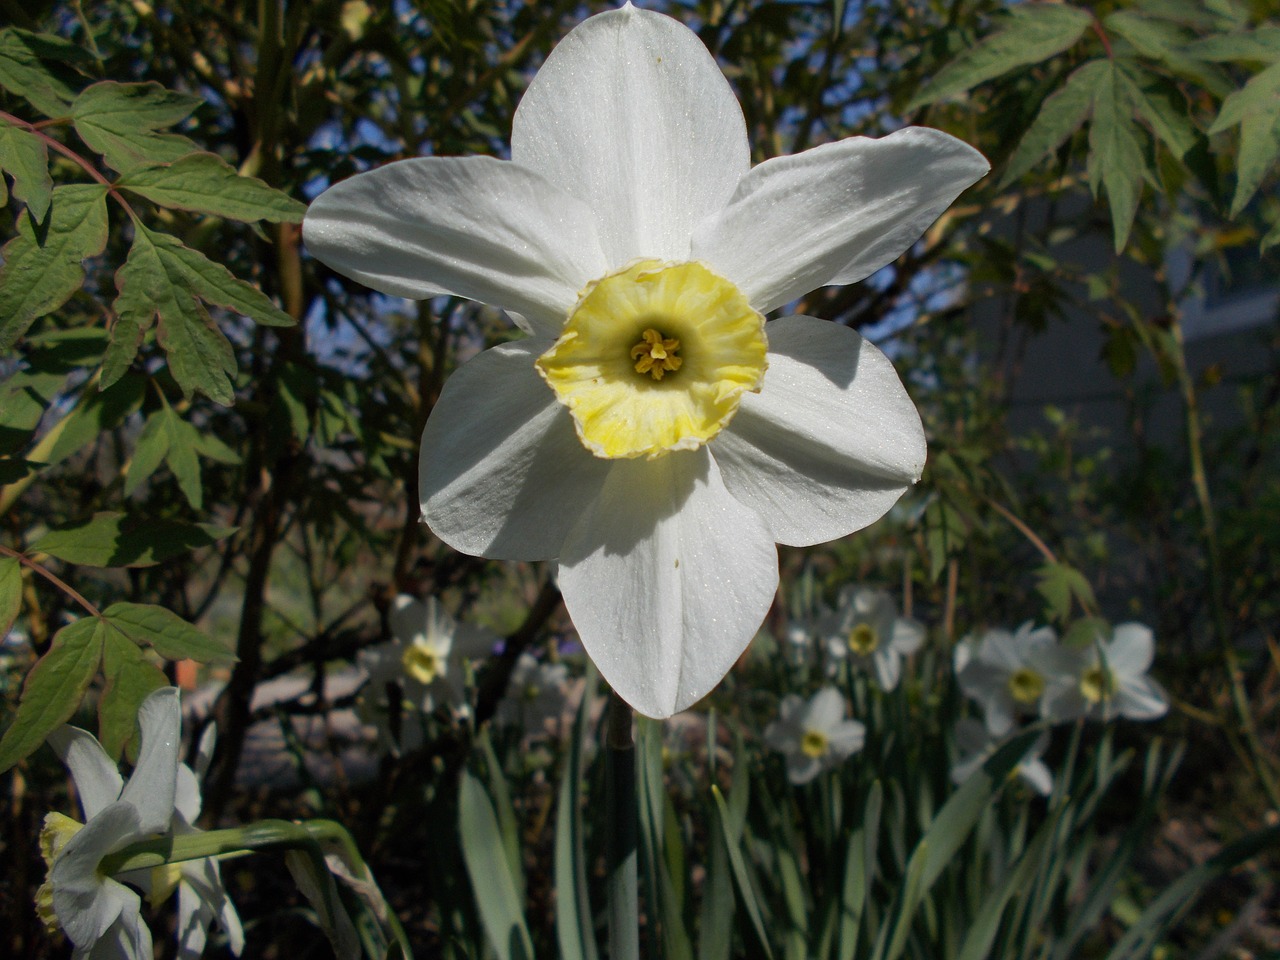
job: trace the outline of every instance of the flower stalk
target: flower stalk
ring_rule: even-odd
[[[615,960],[639,960],[639,936],[637,862],[638,803],[636,789],[636,753],[632,731],[633,709],[612,689],[607,712],[606,751],[605,761],[607,820],[608,827],[606,849],[609,956]]]

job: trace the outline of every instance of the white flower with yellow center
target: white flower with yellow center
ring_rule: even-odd
[[[423,717],[441,705],[465,713],[465,684],[467,667],[491,653],[497,638],[481,628],[457,622],[433,596],[423,602],[403,593],[395,598],[388,619],[393,639],[360,652],[360,662],[369,677],[358,702],[362,718],[376,727],[381,745],[392,754],[412,750],[422,745]]]
[[[975,719],[965,717],[957,723],[954,737],[957,756],[950,770],[951,780],[957,785],[962,784],[978,771],[987,760],[996,753],[1006,738],[997,739],[986,725]],[[1049,744],[1049,734],[1045,730],[1032,744],[1014,769],[1013,774],[1018,776],[1041,796],[1047,796],[1053,792],[1053,774],[1041,758]]]
[[[1030,620],[1011,632],[1001,629],[989,629],[977,640],[968,639],[957,645],[954,656],[954,667],[959,684],[964,693],[982,707],[988,730],[995,736],[1003,736],[1011,730],[1018,715],[1038,715],[1042,696],[1051,680],[1056,679],[1057,662],[1053,653],[1057,640],[1055,632],[1049,627],[1036,628]]]
[[[566,712],[566,689],[569,679],[567,666],[562,663],[544,663],[526,652],[520,654],[508,680],[505,696],[498,705],[495,719],[501,724],[521,727],[525,734],[535,736],[546,735],[548,723],[559,721]]]
[[[101,870],[102,859],[135,842],[154,838],[168,831],[174,814],[180,740],[180,708],[176,688],[163,688],[146,697],[139,710],[141,740],[138,761],[130,778],[124,782],[115,765],[91,733],[64,725],[47,739],[71,772],[86,820],[83,825],[58,813],[49,814],[41,834],[41,848],[49,867],[48,878],[37,894],[37,911],[51,930],[61,927],[74,945],[74,958],[121,957],[130,960],[152,960],[152,935],[141,915],[141,898],[137,892]]]
[[[1081,717],[1109,721],[1119,716],[1135,720],[1152,720],[1162,716],[1168,711],[1168,697],[1161,685],[1147,674],[1153,660],[1154,647],[1152,630],[1140,623],[1125,623],[1114,626],[1110,641],[1098,638],[1093,646],[1082,650],[1060,648],[1057,654],[1059,670],[1044,692],[1041,715],[1055,722],[1069,721]]]
[[[879,350],[845,327],[798,315],[765,323],[763,315],[825,284],[856,282],[905,251],[988,164],[978,152],[940,131],[911,127],[880,139],[852,138],[751,167],[743,115],[722,72],[695,34],[673,19],[628,5],[583,21],[548,56],[515,113],[510,159],[429,157],[396,162],[335,185],[313,202],[302,228],[309,252],[339,271],[385,293],[412,298],[452,294],[505,308],[529,338],[487,350],[451,376],[425,428],[420,469],[424,518],[441,539],[463,552],[500,559],[559,560],[559,585],[585,647],[613,688],[643,714],[663,718],[689,706],[717,684],[747,645],[771,604],[778,579],[775,543],[810,545],[843,536],[876,521],[919,476],[926,454],[920,419],[892,366]]]
[[[836,687],[825,687],[807,701],[795,694],[786,695],[780,704],[779,719],[768,724],[764,732],[764,739],[767,745],[785,756],[789,781],[795,784],[808,783],[822,771],[834,768],[862,748],[865,740],[865,726],[858,721],[844,719],[845,701]]]
[[[898,616],[895,603],[887,592],[849,584],[840,592],[835,610],[823,619],[823,630],[826,640],[829,666],[838,668],[844,662],[873,673],[879,686],[886,691],[894,689],[900,679],[902,659],[916,652],[924,641],[924,627],[916,621]]]

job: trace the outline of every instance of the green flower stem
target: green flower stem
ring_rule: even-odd
[[[163,865],[215,857],[225,858],[252,852],[297,849],[307,850],[320,870],[327,871],[322,850],[325,844],[336,844],[341,850],[343,859],[359,880],[372,880],[371,875],[350,833],[339,823],[329,820],[314,820],[294,823],[282,820],[264,820],[245,826],[170,836],[134,843],[104,858],[99,868],[107,875],[116,876],[126,872],[152,869]],[[412,960],[412,953],[405,931],[394,913],[387,909],[384,919],[407,960]]]
[[[611,691],[607,717],[606,754],[605,761],[607,842],[606,847],[607,890],[610,960],[639,960],[639,937],[637,863],[638,806],[636,788],[636,755],[632,731],[632,709],[615,692]]]

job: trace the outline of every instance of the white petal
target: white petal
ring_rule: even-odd
[[[776,542],[805,547],[843,536],[877,521],[918,478],[925,462],[925,439],[919,416],[890,361],[874,346],[847,327],[807,317],[790,317],[768,323],[769,365],[760,394],[746,394],[733,421],[710,445],[730,493],[764,518]]]
[[[190,883],[182,883],[179,887],[177,927],[176,934],[179,960],[196,960],[203,955],[207,939],[207,930],[213,918],[213,912],[200,893]]]
[[[130,778],[123,788],[120,799],[133,805],[139,812],[139,832],[143,834],[161,833],[168,829],[174,813],[179,752],[181,745],[181,712],[178,688],[163,687],[148,695],[141,704],[138,715],[141,737],[138,761]]]
[[[558,579],[565,603],[587,651],[607,682],[641,714],[661,719],[689,707],[717,685],[749,643],[772,603],[778,580],[776,550],[760,519],[728,494],[710,457],[701,450],[671,454],[654,460],[615,460],[599,497],[581,515],[565,542]]]
[[[403,644],[412,644],[415,637],[424,633],[427,620],[427,609],[423,602],[407,594],[398,594],[394,600],[388,613],[388,624],[393,636]]]
[[[111,760],[93,735],[76,727],[62,726],[50,734],[47,741],[68,768],[74,780],[86,821],[93,818],[108,805],[118,800],[124,783],[115,763]]]
[[[877,682],[883,691],[888,692],[896,687],[900,678],[901,666],[899,654],[891,646],[883,646],[874,653],[873,664]]]
[[[789,782],[796,785],[802,785],[813,780],[822,769],[822,765],[819,759],[798,752],[787,755],[786,762]]]
[[[1043,796],[1049,796],[1053,789],[1053,779],[1052,774],[1047,765],[1041,760],[1035,759],[1020,763],[1017,769],[1020,776],[1038,793]]]
[[[832,754],[842,759],[846,758],[859,751],[863,748],[865,741],[865,727],[862,723],[852,720],[846,720],[836,725],[828,734],[829,746]]]
[[[1013,635],[1003,629],[990,629],[982,636],[979,648],[979,656],[983,662],[997,668],[1002,672],[1011,673],[1023,667],[1023,657]]]
[[[202,802],[200,784],[194,772],[184,763],[179,763],[176,776],[174,810],[188,826],[194,823],[199,818]]]
[[[1138,676],[1146,672],[1153,662],[1154,650],[1153,633],[1147,626],[1137,623],[1125,623],[1114,626],[1112,642],[1103,647],[1107,666],[1122,677]]]
[[[913,619],[903,618],[895,618],[891,631],[891,644],[898,653],[905,656],[913,654],[918,651],[923,644],[925,637],[925,629],[923,625]]]
[[[806,726],[810,729],[827,734],[843,720],[845,713],[845,702],[839,690],[834,687],[825,687],[816,693],[809,703]]]
[[[138,901],[138,896],[119,883],[99,875],[98,866],[104,857],[122,848],[138,836],[138,811],[129,803],[117,802],[108,806],[68,840],[50,870],[54,911],[72,942],[83,947],[102,937],[120,915],[128,900]]]
[[[751,165],[744,121],[734,94],[711,55],[693,32],[667,16],[627,6],[587,19],[561,40],[534,78],[515,113],[512,137],[512,160],[537,171],[562,190],[584,201],[595,211],[601,242],[613,270],[638,257],[687,261],[694,226],[723,208]]]
[[[800,154],[774,158],[750,170],[724,211],[700,225],[694,235],[692,254],[738,286],[755,308],[765,313],[824,285],[853,283],[871,274],[904,253],[965,189],[986,173],[990,166],[980,153],[952,136],[929,128],[909,127],[879,139],[856,137],[816,147]]]
[[[450,376],[424,430],[419,473],[424,519],[439,538],[462,552],[499,559],[548,560],[559,555],[565,535],[586,504],[596,497],[610,464],[589,454],[576,436],[570,415],[535,371],[534,360],[551,345],[545,341],[524,341],[488,349]]]
[[[590,209],[528,169],[489,157],[426,157],[400,161],[354,176],[329,188],[310,205],[302,228],[308,252],[335,270],[381,292],[418,300],[447,293],[517,311],[545,335],[556,336],[583,285],[607,272]]]
[[[1143,676],[1124,680],[1115,696],[1115,712],[1129,719],[1138,720],[1151,720],[1164,716],[1168,709],[1168,696],[1158,682],[1149,677]]]

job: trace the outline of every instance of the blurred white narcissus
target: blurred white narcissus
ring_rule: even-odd
[[[954,666],[958,682],[966,695],[982,706],[987,727],[993,736],[1003,736],[1012,729],[1017,715],[1039,714],[1043,693],[1055,676],[1057,636],[1051,627],[1036,627],[1028,620],[1013,632],[999,628],[987,630],[978,640],[966,639],[956,646],[954,657]]]
[[[743,114],[722,72],[694,33],[673,19],[628,5],[583,21],[550,54],[515,111],[510,162],[486,157],[423,157],[390,164],[335,185],[313,202],[302,227],[309,251],[327,265],[384,293],[418,299],[450,294],[504,308],[529,337],[485,351],[450,377],[423,434],[420,477],[424,519],[441,539],[462,552],[500,559],[557,560],[563,597],[587,651],[612,687],[641,713],[663,718],[689,706],[716,686],[750,641],[773,600],[778,578],[775,543],[810,545],[846,535],[879,519],[922,472],[926,449],[919,416],[888,359],[848,328],[799,315],[764,323],[764,314],[822,286],[860,281],[899,256],[990,165],[978,152],[939,130],[908,128],[880,139],[851,138],[751,167]]]
[[[835,687],[824,687],[807,701],[794,694],[787,694],[779,706],[779,718],[766,726],[763,736],[767,745],[785,756],[789,782],[799,785],[809,782],[823,771],[833,769],[862,748],[865,741],[865,727],[861,722],[844,719],[845,700]]]
[[[824,618],[823,627],[827,640],[828,664],[837,668],[844,662],[872,671],[880,688],[886,692],[895,688],[900,680],[902,659],[916,652],[924,642],[925,630],[921,624],[911,619],[898,616],[895,603],[886,591],[849,584],[840,592],[834,612]]]
[[[1141,623],[1125,623],[1114,626],[1110,641],[1098,638],[1093,645],[1082,650],[1060,647],[1056,652],[1058,667],[1056,674],[1045,691],[1042,706],[1042,715],[1054,722],[1064,722],[1083,717],[1109,722],[1119,716],[1134,720],[1149,720],[1161,718],[1168,710],[1168,696],[1158,681],[1146,675],[1153,661],[1154,643],[1152,631]]]

